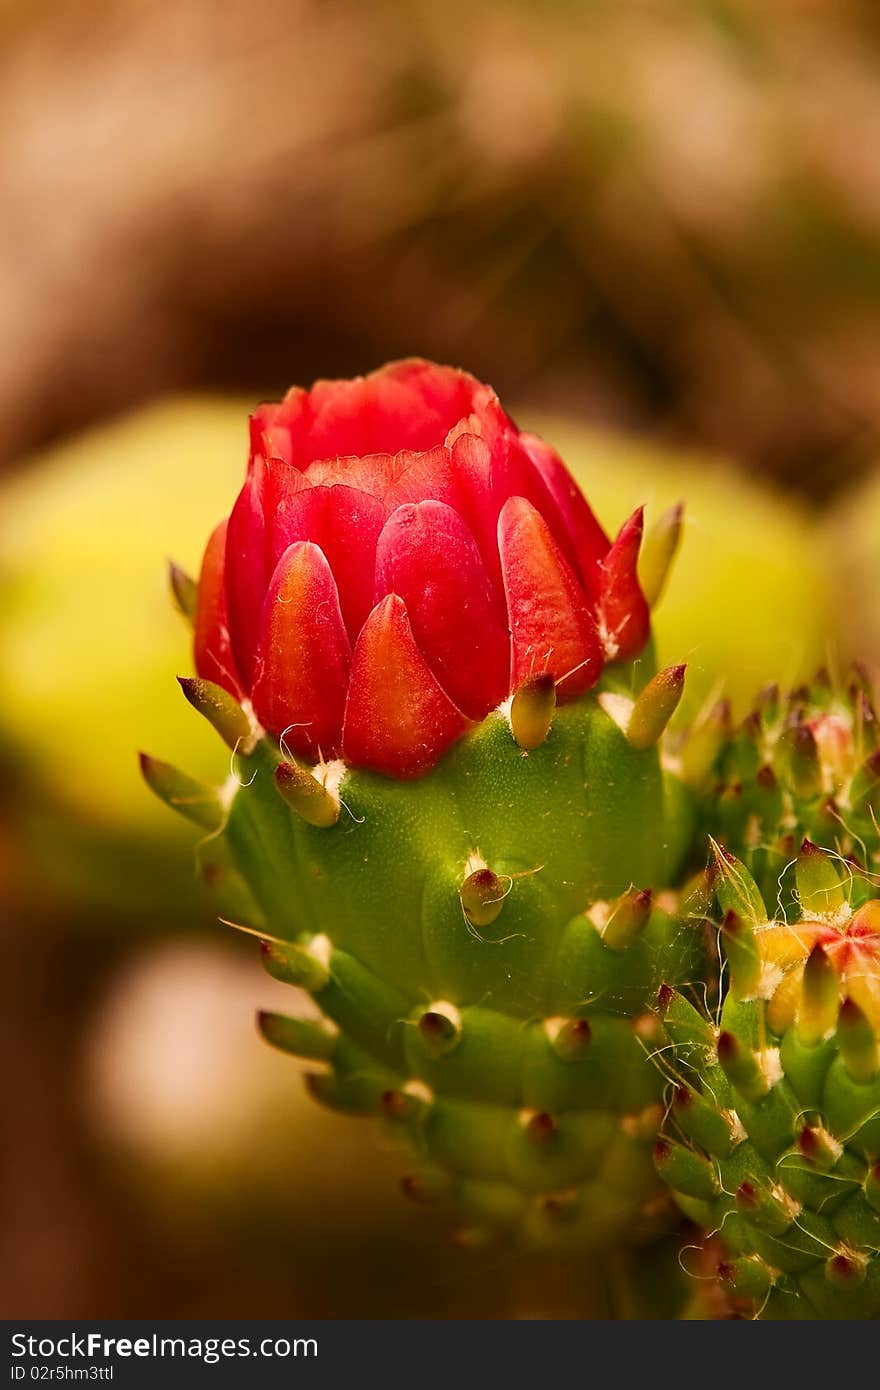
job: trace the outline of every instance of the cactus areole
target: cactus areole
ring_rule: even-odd
[[[307,1083],[318,1099],[343,1110],[380,1116],[407,1141],[417,1163],[404,1185],[409,1195],[448,1204],[471,1236],[506,1230],[532,1241],[594,1247],[661,1230],[672,1208],[651,1162],[661,1116],[662,1079],[647,1059],[643,1030],[659,984],[693,978],[697,934],[667,915],[663,891],[676,875],[691,835],[690,799],[662,764],[658,744],[682,692],[683,667],[653,672],[645,591],[660,593],[679,518],[662,517],[643,547],[640,510],[609,540],[557,454],[540,439],[517,430],[490,388],[457,370],[407,360],[353,381],[322,382],[254,412],[246,480],[229,516],[210,537],[197,588],[174,568],[174,595],[194,620],[196,677],[180,681],[187,699],[217,728],[233,752],[227,785],[211,788],[150,757],[142,762],[152,789],[206,831],[199,853],[225,919],[261,936],[268,971],[313,993],[325,1022],[264,1015],[260,1027],[270,1042],[311,1062]]]

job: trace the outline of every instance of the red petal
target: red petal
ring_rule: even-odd
[[[441,444],[454,424],[469,411],[477,383],[465,373],[419,360],[393,363],[364,378],[316,382],[310,393],[311,422],[306,445],[309,461],[341,456],[428,450]]]
[[[479,417],[472,417],[467,423],[474,433],[459,431],[451,446],[458,487],[457,507],[463,514],[474,535],[493,582],[500,583],[500,570],[497,548],[497,522],[501,509],[508,498],[516,496],[527,499],[545,519],[559,547],[577,574],[579,559],[574,537],[562,501],[523,442],[516,428],[494,397],[484,402]]]
[[[457,499],[454,471],[448,450],[444,446],[421,453],[404,450],[394,454],[369,454],[362,457],[343,457],[317,461],[307,471],[307,481],[313,485],[327,485],[344,484],[373,496],[381,503],[386,517],[401,503],[435,499],[453,505]]]
[[[391,454],[372,454],[361,457],[355,456],[337,456],[312,462],[305,471],[309,486],[329,486],[344,484],[367,492],[381,501],[393,475],[394,460]]]
[[[578,573],[579,565],[566,517],[534,461],[522,445],[517,435],[507,439],[506,455],[496,469],[496,492],[499,510],[508,497],[521,497],[529,501],[546,522],[557,544],[574,572]]]
[[[403,600],[392,594],[384,598],[372,611],[358,639],[353,657],[343,736],[345,758],[354,765],[369,767],[397,778],[411,778],[426,772],[469,727],[469,722],[446,695],[430,671],[415,642]]]
[[[255,713],[262,724],[276,736],[284,735],[286,745],[301,757],[332,757],[338,755],[350,660],[350,646],[342,618],[336,586],[324,553],[315,545],[307,542],[291,544],[280,560],[271,581],[263,609],[262,630],[252,696]]]
[[[650,635],[650,612],[637,578],[637,564],[643,529],[643,508],[639,508],[622,527],[602,564],[602,582],[598,610],[599,624],[607,659],[622,661],[631,659],[643,649]]]
[[[353,487],[338,485],[326,490],[323,536],[323,546],[337,583],[343,614],[352,643],[369,615],[373,603],[376,546],[384,519],[384,510],[376,499]]]
[[[415,641],[434,674],[459,708],[474,719],[481,719],[506,696],[509,665],[509,635],[472,534],[456,511],[439,501],[399,506],[386,524],[379,539],[376,555],[376,595],[397,594],[405,604]]]
[[[274,505],[271,523],[270,562],[274,563],[289,545],[297,541],[314,541],[325,554],[336,581],[343,617],[350,637],[353,642],[373,606],[376,543],[385,517],[384,508],[375,498],[357,488],[342,485],[310,487],[296,470],[280,465],[270,466],[271,495]]]
[[[269,574],[273,573],[279,559],[290,544],[297,540],[314,540],[320,544],[317,536],[311,534],[311,526],[304,523],[319,500],[311,495],[315,492],[300,470],[278,458],[270,458],[265,465],[264,500],[266,527],[266,557]]]
[[[563,518],[576,555],[581,579],[590,598],[595,601],[598,597],[601,583],[600,563],[610,549],[610,542],[575,481],[556,452],[537,435],[522,434],[521,441],[550,492]]]
[[[221,686],[238,699],[241,695],[229,635],[224,574],[227,524],[224,520],[214,531],[208,541],[202,562],[198,588],[198,599],[194,628],[194,648],[195,664],[198,675]]]
[[[561,700],[571,699],[595,685],[602,671],[602,653],[588,599],[555,541],[546,522],[526,498],[513,497],[503,506],[498,525],[499,544],[512,638],[510,689],[515,690],[528,677],[549,669],[558,683],[558,695]]]
[[[265,468],[263,459],[257,455],[251,459],[246,480],[229,517],[226,544],[225,569],[230,636],[237,669],[248,686],[252,679],[263,603],[269,574],[266,559],[263,495]]]
[[[250,420],[251,454],[282,461],[296,465],[302,452],[302,442],[309,416],[309,402],[308,393],[300,388],[292,387],[281,402],[264,402],[257,407]]]
[[[390,515],[399,505],[430,500],[442,502],[453,508],[458,498],[450,451],[443,446],[420,453],[405,451],[396,456],[394,475],[390,481],[385,494],[386,515]]]
[[[496,501],[493,490],[492,457],[488,444],[474,433],[465,433],[458,436],[452,444],[451,456],[457,484],[458,508],[475,539],[491,580],[500,594],[503,590],[497,538],[497,521],[500,502]]]

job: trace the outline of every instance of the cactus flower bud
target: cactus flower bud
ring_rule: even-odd
[[[246,481],[228,519],[213,534],[204,555],[195,623],[196,671],[238,698],[249,697],[259,723],[302,758],[336,758],[398,778],[421,776],[468,729],[535,675],[551,673],[559,702],[572,700],[597,684],[605,662],[631,659],[648,638],[648,607],[636,576],[643,520],[637,511],[611,544],[558,456],[537,437],[518,431],[491,390],[463,372],[411,359],[351,381],[325,381],[260,407],[251,419],[251,446]]]

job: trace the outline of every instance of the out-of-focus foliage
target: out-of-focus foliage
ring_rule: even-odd
[[[413,350],[464,363],[495,382],[506,399],[527,395],[737,453],[811,491],[831,491],[875,450],[880,416],[880,173],[880,22],[872,0],[571,0],[391,1],[365,6],[355,0],[179,1],[59,0],[15,9],[0,62],[1,177],[5,189],[0,296],[14,349],[0,371],[0,420],[7,453],[172,382],[275,383],[353,369]]]

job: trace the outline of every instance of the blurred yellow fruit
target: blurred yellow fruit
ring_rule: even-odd
[[[187,628],[169,600],[165,560],[172,556],[186,568],[197,569],[204,540],[240,485],[246,460],[247,407],[241,403],[186,399],[162,404],[83,436],[31,464],[4,488],[0,536],[0,582],[3,600],[0,693],[3,733],[22,744],[30,763],[70,806],[114,823],[120,819],[166,830],[167,815],[142,790],[135,754],[141,740],[202,773],[218,770],[217,741],[193,719],[184,698],[175,699],[170,680],[191,668]]]
[[[45,887],[70,900],[72,911],[99,908],[152,918],[190,895],[183,912],[191,911],[195,872],[183,848],[192,838],[143,788],[135,755],[142,744],[180,761],[198,775],[222,778],[227,770],[218,741],[174,689],[174,674],[191,670],[188,630],[169,599],[166,556],[197,572],[203,541],[241,483],[246,457],[247,406],[242,402],[184,398],[163,403],[88,433],[36,459],[4,485],[0,518],[0,745],[18,778],[13,828],[26,839],[30,861]],[[167,854],[161,870],[156,856]]]

